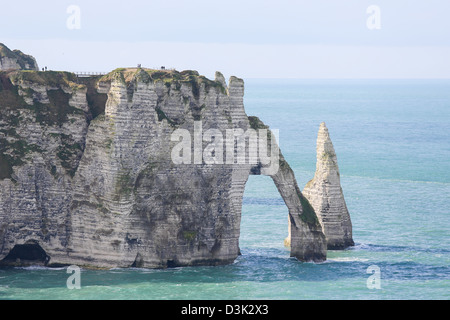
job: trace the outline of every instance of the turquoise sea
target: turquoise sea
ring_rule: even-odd
[[[328,251],[328,261],[319,264],[303,263],[289,257],[289,251],[282,245],[287,233],[287,209],[269,177],[251,176],[246,187],[242,216],[240,245],[242,254],[232,265],[215,267],[195,267],[158,270],[134,269],[116,269],[99,271],[81,270],[81,289],[68,290],[66,286],[68,275],[65,268],[51,269],[36,267],[0,269],[0,299],[299,299],[450,299],[450,80],[290,80],[246,79],[245,104],[247,114],[258,116],[273,129],[279,129],[281,150],[295,172],[300,188],[314,175],[316,138],[320,122],[325,121],[337,154],[343,190],[352,221],[355,247],[342,251]],[[372,274],[367,272],[368,267],[376,265],[380,271],[380,289],[368,289],[367,280]]]

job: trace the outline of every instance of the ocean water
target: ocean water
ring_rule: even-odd
[[[213,267],[193,267],[158,270],[135,269],[81,270],[81,289],[68,290],[66,286],[68,275],[65,268],[53,269],[36,267],[0,269],[0,299],[299,299],[450,299],[450,80],[278,80],[248,79],[246,83],[245,100],[247,114],[258,116],[273,129],[279,129],[281,150],[293,169],[301,189],[313,177],[315,169],[315,145],[320,122],[325,121],[337,154],[343,190],[352,221],[355,246],[343,251],[328,251],[328,260],[322,264],[303,263],[289,257],[289,251],[282,245],[287,233],[287,209],[269,177],[251,176],[246,187],[242,213],[240,246],[242,254],[232,265]],[[373,274],[366,272],[371,265],[379,268],[379,289],[368,287],[368,278]]]

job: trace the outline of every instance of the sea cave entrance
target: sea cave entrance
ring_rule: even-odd
[[[46,253],[44,249],[40,246],[38,242],[34,240],[30,240],[23,244],[16,244],[11,250],[5,258],[0,261],[0,266],[18,266],[41,265],[47,265],[50,258]]]

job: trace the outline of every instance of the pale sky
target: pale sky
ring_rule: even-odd
[[[239,0],[215,1],[209,0],[165,1],[77,1],[17,1],[7,4],[0,0],[0,7],[9,11],[0,15],[0,40],[11,49],[19,49],[36,57],[40,67],[46,66],[53,70],[84,71],[109,71],[118,67],[136,66],[139,62],[143,67],[172,67],[178,70],[193,69],[212,79],[216,70],[221,71],[227,77],[234,75],[244,78],[450,78],[450,0],[312,0],[308,1],[294,0]],[[367,7],[376,5],[380,13],[375,17],[378,29],[368,29],[367,20],[374,22],[374,11],[367,13]],[[67,9],[72,5],[80,9],[78,13]]]

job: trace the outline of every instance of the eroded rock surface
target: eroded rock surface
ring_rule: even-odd
[[[30,55],[25,54],[19,50],[11,50],[7,47],[4,44],[0,43],[0,70],[39,70],[39,68],[35,58]]]
[[[316,170],[314,178],[308,182],[303,191],[304,196],[308,199],[318,216],[320,221],[323,226],[325,235],[327,239],[327,249],[341,249],[354,245],[352,237],[352,225],[349,213],[346,204],[340,182],[340,177],[336,154],[327,128],[325,123],[321,123],[318,134],[317,143],[317,157]]]
[[[206,163],[205,161],[175,164],[172,158],[173,147],[180,141],[173,141],[172,135],[178,128],[194,133],[200,122],[203,132],[213,128],[219,133],[231,129],[246,130],[265,126],[256,118],[247,116],[243,106],[244,82],[236,77],[231,77],[227,86],[223,74],[217,73],[214,82],[193,71],[135,69],[117,69],[102,78],[81,79],[70,73],[10,71],[0,73],[0,261],[8,256],[20,259],[18,246],[29,244],[42,249],[46,265],[64,265],[75,264],[88,267],[144,267],[153,268],[196,265],[230,264],[238,255],[242,199],[248,175],[255,173],[255,164]],[[288,207],[292,224],[292,255],[302,261],[322,261],[326,259],[326,242],[318,218],[300,192],[291,169],[280,154],[280,170],[271,175]],[[200,140],[203,151],[209,142]]]

